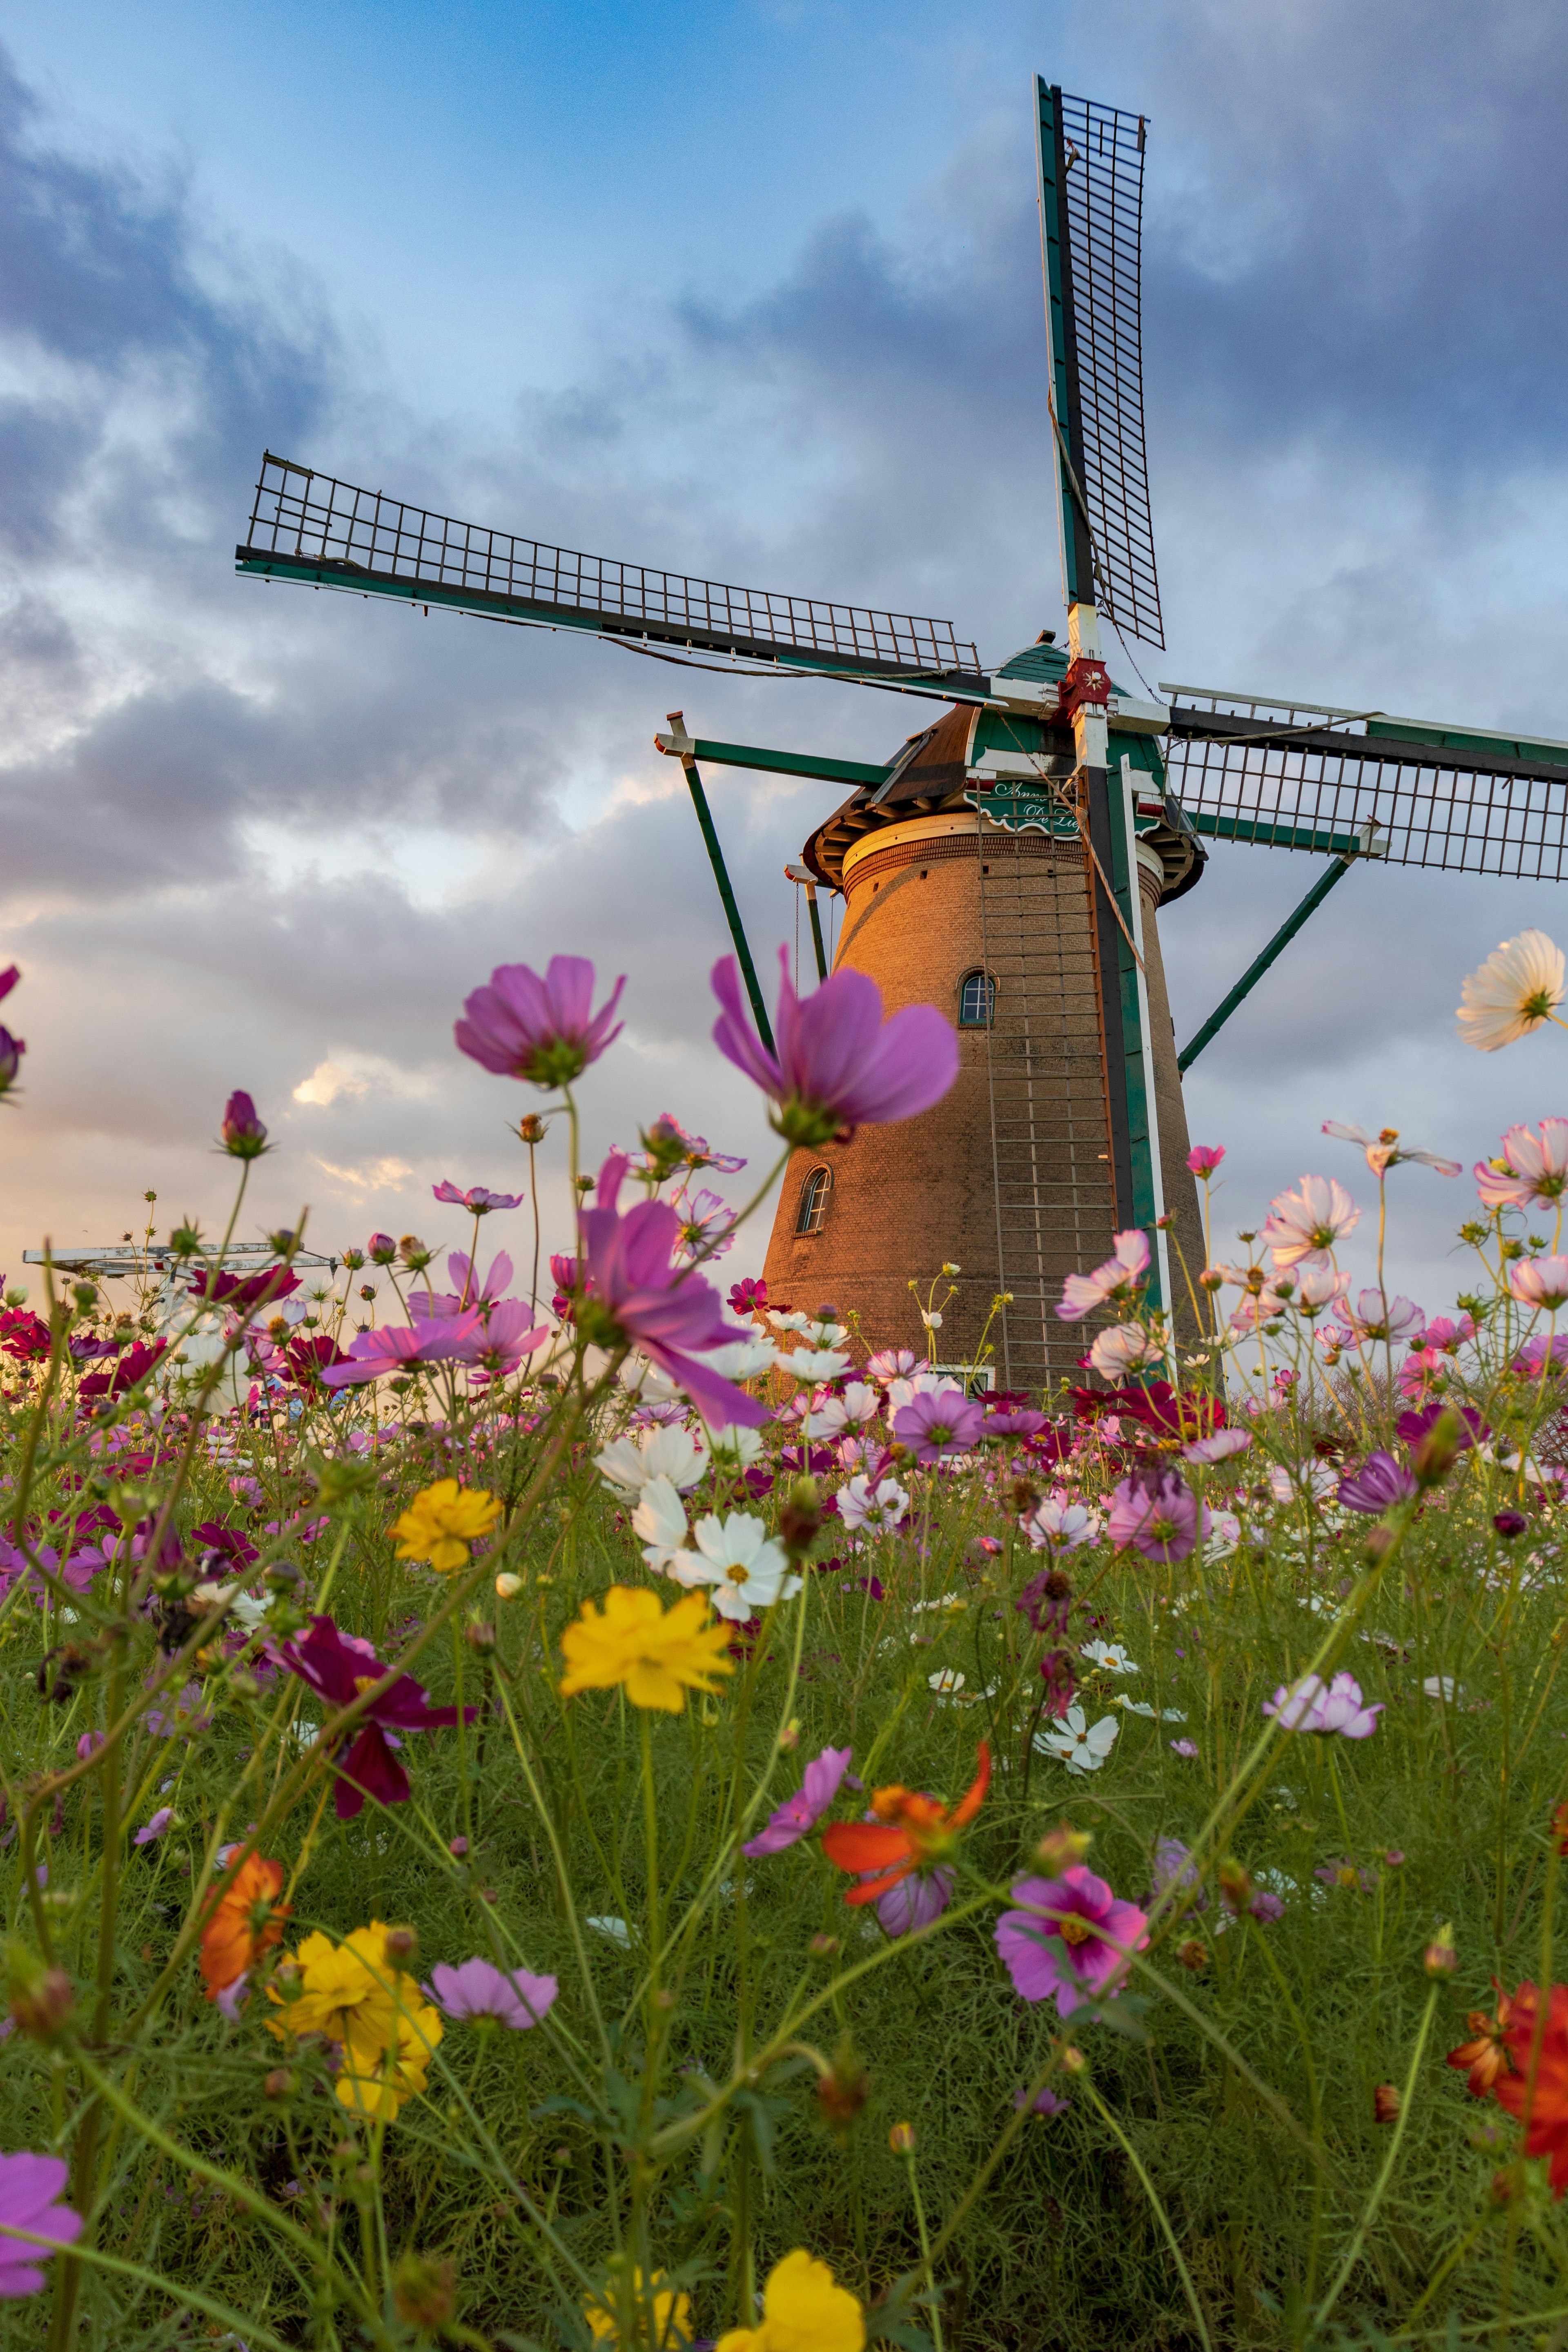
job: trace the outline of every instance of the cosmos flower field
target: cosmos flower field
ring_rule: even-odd
[[[1068,1280],[1058,1313],[1083,1339],[1079,1375],[1044,1396],[957,1381],[821,1300],[773,1298],[723,1261],[773,1183],[662,1113],[595,1171],[579,1169],[574,1081],[616,1049],[620,991],[561,956],[502,968],[464,1006],[455,1043],[508,1090],[518,1138],[510,1192],[445,1181],[430,1208],[447,1237],[308,1235],[339,1270],[310,1269],[297,1233],[234,1270],[266,1109],[236,1091],[218,1122],[233,1196],[209,1230],[148,1228],[143,1277],[114,1290],[48,1268],[0,1311],[0,1878],[8,1896],[0,2142],[0,2345],[115,2352],[173,2347],[721,2347],[721,2352],[1099,2352],[1099,2347],[1560,2346],[1568,2340],[1568,1970],[1554,1928],[1568,1824],[1564,1577],[1568,1119],[1531,1111],[1472,1171],[1397,1137],[1327,1126],[1321,1162],[1258,1204],[1230,1200],[1220,1144],[1194,1150],[1210,1257],[1154,1300],[1149,1233]],[[940,1101],[957,1066],[952,1030],[925,1007],[884,1019],[873,984],[849,971],[778,1006],[776,1057],[758,1043],[729,963],[716,969],[716,1047],[767,1097],[781,1155]],[[1488,1052],[1563,1022],[1563,956],[1531,931],[1465,981],[1460,1034]],[[1415,1185],[1451,1191],[1463,1291],[1415,1302],[1383,1279]],[[541,1157],[582,1199],[576,1251],[540,1256]],[[0,1026],[0,1115],[26,1118],[24,1042]],[[1373,1236],[1377,1279],[1352,1284],[1341,1260]],[[910,1268],[928,1302],[964,1269]]]

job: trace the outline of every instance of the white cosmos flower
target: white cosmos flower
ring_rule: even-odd
[[[736,1475],[762,1458],[764,1449],[760,1433],[752,1428],[736,1425],[729,1425],[708,1433],[714,1465]]]
[[[1452,1703],[1459,1694],[1460,1688],[1454,1677],[1444,1675],[1433,1675],[1425,1678],[1422,1686],[1424,1694],[1433,1698],[1440,1698],[1447,1703]]]
[[[928,1371],[920,1371],[908,1378],[895,1378],[890,1381],[887,1391],[890,1416],[894,1416],[921,1393],[935,1393],[953,1385],[950,1376]]]
[[[760,1334],[723,1343],[702,1353],[702,1363],[724,1378],[738,1381],[757,1377],[781,1364],[788,1365],[789,1359],[783,1356],[772,1341]]]
[[[788,1572],[787,1556],[780,1543],[768,1536],[763,1522],[749,1513],[735,1513],[723,1519],[713,1514],[700,1520],[693,1530],[697,1551],[676,1550],[670,1558],[667,1573],[682,1585],[712,1587],[712,1604],[720,1615],[736,1622],[763,1612],[781,1599],[791,1599],[801,1591],[802,1579]]]
[[[1092,1727],[1086,1727],[1084,1710],[1077,1705],[1069,1706],[1059,1728],[1036,1733],[1034,1744],[1037,1750],[1058,1756],[1073,1773],[1083,1774],[1101,1768],[1120,1732],[1120,1723],[1114,1716],[1102,1717]]]
[[[618,1916],[587,1916],[585,1923],[587,1927],[627,1950],[630,1947],[630,1931],[626,1922]]]
[[[941,1329],[942,1326],[942,1315],[939,1312],[928,1312],[921,1309],[921,1319],[925,1328],[932,1331]]]
[[[1058,1493],[1043,1500],[1030,1517],[1019,1520],[1020,1528],[1026,1536],[1032,1549],[1071,1550],[1098,1537],[1101,1525],[1099,1515]]]
[[[1158,1339],[1139,1322],[1131,1322],[1099,1332],[1089,1354],[1091,1368],[1104,1377],[1114,1379],[1128,1371],[1163,1361],[1164,1351]]]
[[[787,1332],[805,1332],[811,1328],[813,1318],[803,1312],[769,1309],[767,1318],[776,1329]]]
[[[1122,1645],[1110,1643],[1101,1639],[1096,1639],[1081,1645],[1080,1654],[1107,1672],[1121,1675],[1139,1672],[1136,1663],[1131,1660]]]
[[[808,1322],[803,1327],[809,1343],[816,1349],[834,1349],[848,1336],[848,1327],[833,1319],[821,1318]]]
[[[1204,1558],[1212,1562],[1224,1559],[1235,1550],[1241,1538],[1242,1529],[1241,1521],[1236,1514],[1223,1510],[1214,1510],[1211,1516],[1211,1534],[1204,1548]]]
[[[633,1530],[643,1543],[645,1561],[653,1571],[668,1570],[672,1556],[679,1556],[687,1539],[686,1508],[671,1479],[662,1475],[647,1479],[632,1517]]]
[[[839,1509],[843,1525],[851,1534],[868,1527],[876,1533],[894,1528],[909,1511],[910,1496],[893,1478],[884,1478],[872,1492],[868,1475],[860,1475],[851,1478],[839,1493]]]
[[[700,1439],[679,1426],[666,1426],[614,1440],[594,1459],[607,1485],[629,1492],[639,1492],[651,1479],[661,1477],[683,1492],[697,1485],[708,1469],[708,1451]]]
[[[835,1350],[806,1348],[776,1355],[777,1367],[797,1380],[815,1383],[830,1381],[849,1369],[852,1360],[848,1354]]]
[[[1146,1718],[1179,1722],[1184,1722],[1187,1718],[1184,1712],[1173,1709],[1158,1710],[1150,1703],[1135,1700],[1126,1694],[1120,1694],[1112,1702],[1127,1711]]]
[[[1531,928],[1496,949],[1479,970],[1465,979],[1458,1016],[1459,1036],[1480,1051],[1491,1052],[1519,1039],[1555,1014],[1564,997],[1564,959],[1563,951],[1542,931]]]
[[[928,1675],[928,1686],[937,1696],[952,1696],[963,1691],[966,1683],[966,1675],[962,1670],[943,1669]]]
[[[862,1381],[848,1383],[841,1396],[813,1400],[812,1410],[813,1426],[826,1435],[836,1436],[847,1430],[862,1428],[876,1418],[880,1403],[880,1393]]]

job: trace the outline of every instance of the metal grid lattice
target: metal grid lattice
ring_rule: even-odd
[[[1143,407],[1141,308],[1141,230],[1146,119],[1063,92],[1060,99],[1065,168],[1065,234],[1068,250],[1083,466],[1082,488],[1095,544],[1097,602],[1118,626],[1163,648],[1164,640],[1150,510]]]
[[[950,622],[740,587],[570,551],[468,523],[339,481],[267,453],[262,463],[246,546],[237,551],[242,567],[260,568],[270,561],[326,568],[347,585],[441,601],[520,618],[565,615],[617,634],[646,635],[716,650],[816,656],[832,665],[922,677],[973,677],[980,669],[975,646],[959,642]]]
[[[1171,791],[1201,832],[1258,841],[1268,845],[1322,851],[1355,847],[1358,838],[1392,863],[1536,880],[1563,880],[1568,874],[1568,745],[1540,745],[1318,705],[1162,685],[1173,698],[1167,761]]]

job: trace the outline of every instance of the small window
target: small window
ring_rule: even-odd
[[[797,1235],[814,1234],[820,1231],[825,1220],[832,1182],[832,1171],[824,1166],[811,1171],[801,1191],[795,1230]]]
[[[964,974],[960,984],[959,1026],[989,1026],[995,1017],[996,981],[977,969]]]

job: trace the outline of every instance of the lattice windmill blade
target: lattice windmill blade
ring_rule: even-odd
[[[1161,691],[1172,698],[1167,763],[1170,790],[1198,834],[1290,849],[1378,856],[1392,863],[1531,880],[1563,880],[1568,874],[1568,743],[1315,704],[1279,695],[1255,695],[1162,683]]]
[[[1050,406],[1061,522],[1065,603],[1093,602],[1119,628],[1163,648],[1164,639],[1150,505],[1143,406],[1141,303],[1142,193],[1147,118],[1069,94],[1036,78],[1043,260],[1051,348]]]
[[[941,698],[984,696],[987,689],[973,644],[958,641],[951,622],[816,598],[743,588],[652,567],[596,557],[453,518],[354,486],[266,452],[257,486],[247,541],[235,551],[238,572],[451,610],[505,623],[578,630],[620,640],[701,650]]]

